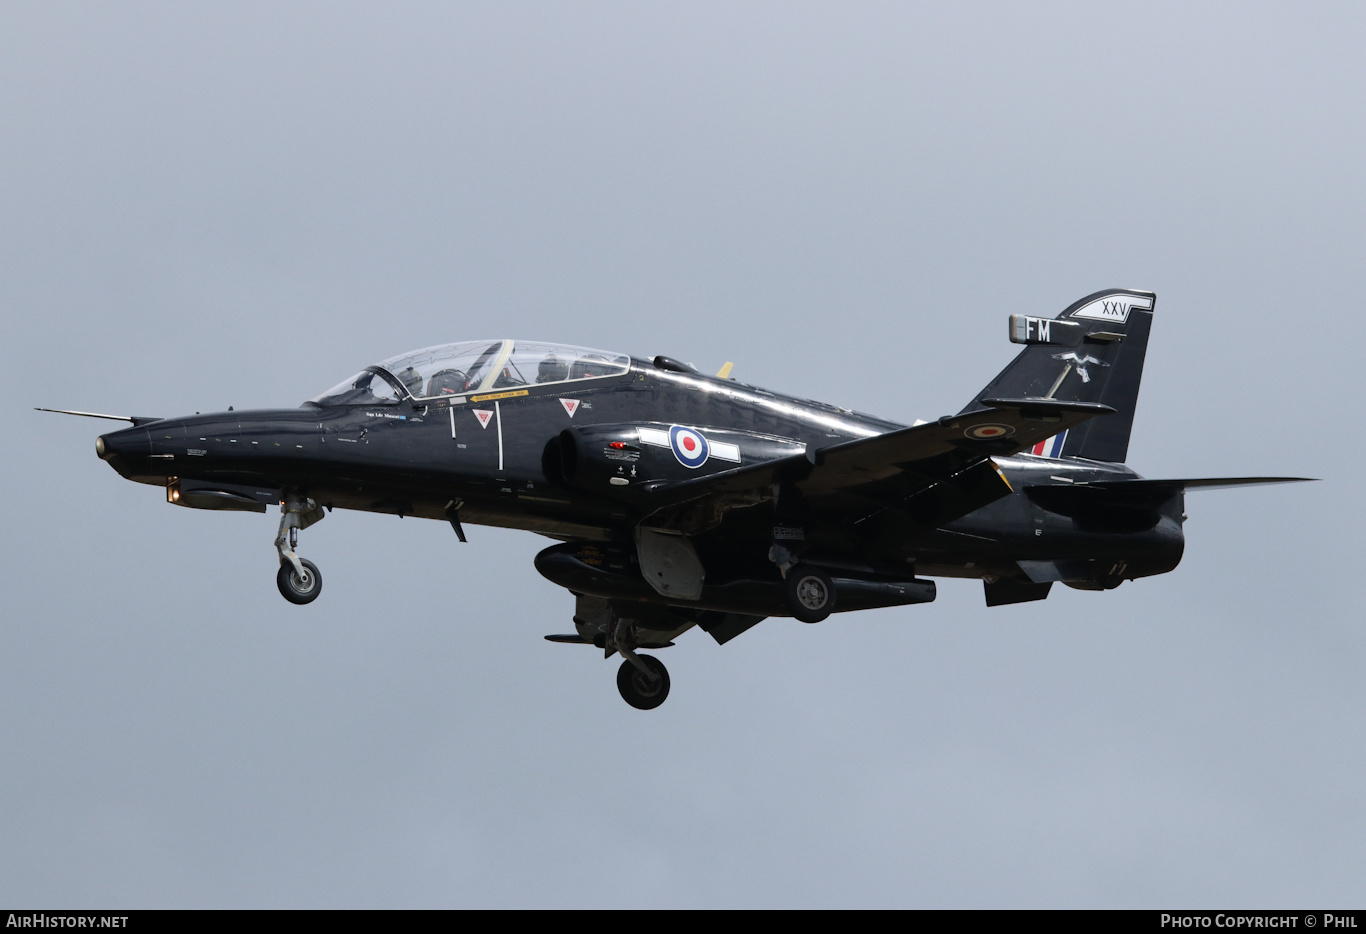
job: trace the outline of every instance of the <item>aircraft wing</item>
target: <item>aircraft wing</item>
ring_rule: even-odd
[[[1088,419],[1114,410],[1103,404],[1032,399],[985,400],[983,408],[937,421],[679,483],[664,485],[651,492],[649,503],[657,511],[703,499],[746,506],[766,497],[774,484],[795,486],[818,510],[822,500],[856,498],[868,507],[861,514],[888,508],[909,511],[917,526],[932,527],[962,515],[1009,493],[1011,488],[989,458],[1013,455]]]
[[[987,400],[990,407],[963,415],[943,417],[939,421],[817,450],[809,456],[814,470],[799,484],[807,494],[873,487],[907,472],[932,476],[947,476],[992,456],[1013,455],[1090,418],[1115,411],[1110,407],[1093,403],[1063,402],[1041,399]]]

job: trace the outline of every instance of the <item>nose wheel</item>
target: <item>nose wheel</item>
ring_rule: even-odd
[[[622,698],[634,708],[644,710],[654,709],[662,704],[668,696],[670,685],[669,675],[664,665],[654,656],[634,655],[622,662],[617,675],[617,685]]]
[[[619,653],[624,659],[617,673],[617,684],[620,695],[630,706],[642,710],[655,709],[666,700],[670,687],[669,675],[664,665],[656,657],[639,655],[635,650],[639,644],[635,621],[629,618],[620,617],[608,606],[606,623],[594,639],[594,643],[604,648],[607,658]]]
[[[313,562],[299,557],[296,552],[299,531],[321,520],[325,515],[322,507],[307,497],[294,493],[287,493],[281,508],[282,515],[275,543],[280,562],[277,578],[278,589],[285,599],[296,605],[308,604],[320,595],[322,584],[320,572]]]
[[[290,602],[299,605],[310,603],[319,596],[322,586],[321,575],[316,565],[308,559],[298,559],[303,571],[302,577],[291,561],[282,563],[277,574],[277,585],[282,596]]]

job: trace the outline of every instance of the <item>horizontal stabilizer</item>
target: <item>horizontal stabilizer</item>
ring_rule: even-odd
[[[1241,477],[1234,478],[1160,479],[1135,479],[1077,483],[1074,488],[1087,488],[1136,493],[1201,489],[1223,489],[1250,486],[1256,486],[1295,482],[1317,482],[1317,478],[1277,477]]]
[[[1110,406],[1098,403],[1059,400],[1042,397],[1028,397],[1011,399],[983,399],[980,404],[995,409],[1013,409],[1021,411],[1026,418],[1037,417],[1048,417],[1064,413],[1077,414],[1087,417],[1115,413],[1116,409]]]

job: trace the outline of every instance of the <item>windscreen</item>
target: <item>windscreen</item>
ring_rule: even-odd
[[[368,368],[309,401],[322,405],[347,405],[358,404],[375,405],[394,404],[400,400],[400,392],[396,385],[383,373],[374,368]]]

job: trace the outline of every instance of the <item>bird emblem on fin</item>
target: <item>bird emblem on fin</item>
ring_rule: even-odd
[[[1097,365],[1105,368],[1111,365],[1090,355],[1079,357],[1076,352],[1069,352],[1065,354],[1053,354],[1053,359],[1061,360],[1067,362],[1069,366],[1075,368],[1076,372],[1081,376],[1083,383],[1089,383],[1091,378],[1088,370],[1088,366]]]

